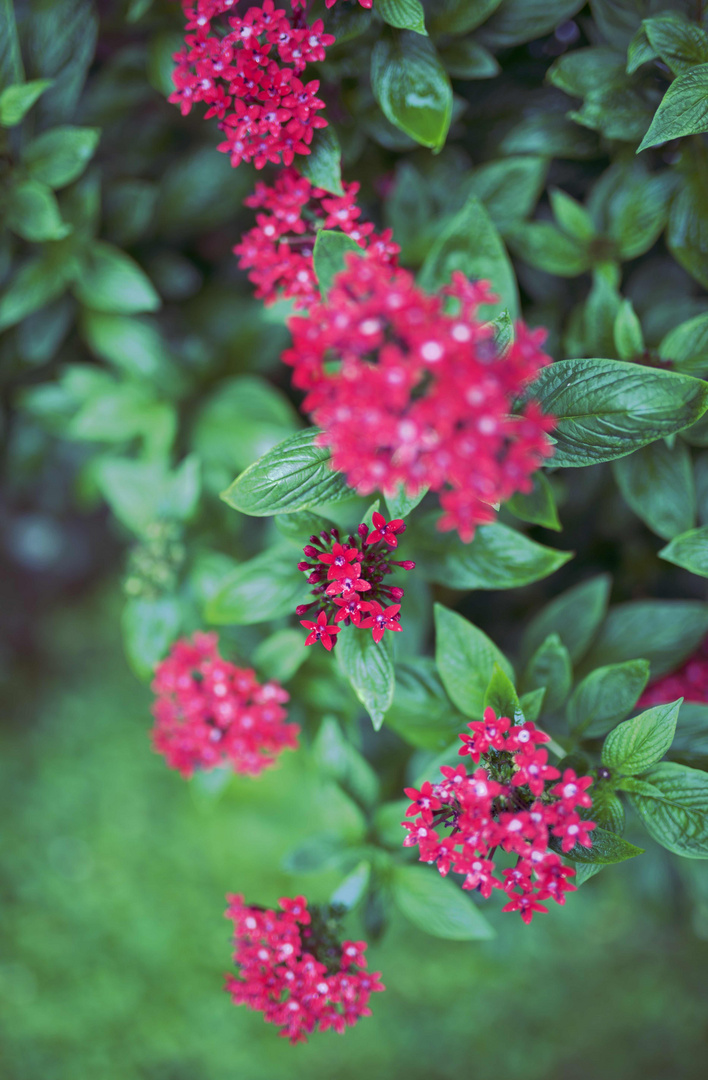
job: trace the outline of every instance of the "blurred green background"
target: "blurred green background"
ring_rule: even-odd
[[[395,918],[384,941],[371,949],[371,965],[383,971],[387,992],[374,997],[374,1015],[340,1037],[329,1032],[293,1048],[257,1015],[233,1006],[220,986],[230,958],[228,927],[222,916],[225,892],[243,890],[255,901],[271,904],[305,883],[278,869],[280,856],[328,819],[329,791],[317,787],[304,754],[287,754],[282,765],[257,781],[235,778],[216,796],[168,771],[148,746],[150,696],[125,668],[117,626],[118,594],[105,587],[44,621],[42,667],[18,674],[2,739],[3,905],[0,989],[3,1035],[1,1075],[8,1080],[277,1080],[294,1076],[422,1080],[465,1077],[540,1080],[705,1078],[708,1025],[706,1011],[708,897],[689,906],[692,867],[652,845],[646,855],[591,879],[567,905],[527,926],[486,904],[500,936],[482,944],[436,941]],[[307,878],[308,896],[325,900],[333,882],[323,875]]]

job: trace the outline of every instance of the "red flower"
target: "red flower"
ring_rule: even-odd
[[[302,405],[322,431],[317,442],[331,449],[333,467],[345,473],[348,484],[365,496],[376,490],[391,494],[402,486],[411,495],[426,486],[438,492],[444,513],[439,522],[440,529],[456,528],[464,540],[471,540],[476,525],[495,520],[495,505],[532,486],[531,475],[553,451],[547,434],[555,424],[531,401],[515,416],[512,407],[550,358],[540,350],[544,332],[517,326],[514,343],[501,356],[494,344],[492,327],[477,317],[478,307],[491,298],[484,283],[472,284],[455,272],[451,284],[432,296],[420,290],[410,272],[393,268],[368,255],[347,254],[345,270],[337,274],[325,302],[314,300],[307,318],[293,316],[289,321],[294,345],[282,357],[293,368],[293,385],[307,394]],[[386,543],[395,538],[395,530],[388,529]]]
[[[407,833],[403,843],[407,847],[418,847],[420,861],[436,864],[441,875],[452,871],[463,876],[463,889],[476,889],[487,899],[495,889],[503,889],[509,900],[502,910],[519,912],[524,922],[529,923],[535,913],[547,910],[540,901],[552,899],[563,905],[566,893],[576,888],[567,880],[574,873],[548,845],[553,835],[560,838],[564,853],[578,843],[591,846],[590,832],[596,824],[579,818],[575,805],[592,806],[586,790],[591,782],[589,777],[578,778],[572,770],[566,770],[560,783],[550,788],[546,786],[560,776],[558,770],[547,764],[547,752],[536,747],[548,737],[530,722],[517,727],[487,708],[483,721],[472,722],[464,751],[483,764],[470,775],[463,765],[441,767],[441,780],[437,783],[424,782],[420,790],[408,787],[404,792],[413,800],[406,813],[415,820],[402,823]],[[503,870],[500,878],[497,874],[493,856],[497,848],[516,856],[516,864]]]
[[[331,651],[335,643],[333,639],[340,631],[340,627],[327,624],[327,619],[325,611],[320,611],[315,622],[304,620],[300,620],[302,626],[311,631],[305,641],[305,645],[311,645],[320,640],[328,651]]]
[[[383,515],[377,512],[373,512],[372,518],[374,529],[367,537],[364,541],[367,545],[378,541],[383,540],[391,547],[396,548],[398,541],[396,534],[404,532],[406,527],[402,519],[395,519],[387,523]]]
[[[344,577],[354,569],[352,562],[357,559],[359,552],[355,547],[347,547],[339,543],[335,543],[331,552],[319,554],[317,557],[319,561],[323,562],[329,566],[327,577],[330,579]]]
[[[287,714],[282,705],[289,700],[287,692],[275,681],[259,684],[252,670],[239,668],[219,656],[217,634],[196,633],[192,639],[182,639],[174,644],[167,658],[157,665],[152,688],[157,697],[152,708],[155,721],[152,736],[154,749],[164,756],[169,766],[188,778],[197,769],[205,770],[228,765],[240,774],[256,775],[273,764],[283,749],[297,747],[298,725],[285,722]]]
[[[234,924],[236,975],[227,975],[226,988],[235,1003],[263,1012],[266,1022],[275,1024],[292,1043],[304,1042],[313,1031],[333,1028],[340,1033],[363,1017],[371,1014],[368,1004],[371,994],[384,990],[379,973],[367,973],[365,956],[366,942],[344,940],[339,946],[331,933],[334,920],[332,910],[313,907],[311,914],[304,896],[280,899],[281,912],[245,905],[243,895],[230,895],[226,915]]]
[[[374,642],[379,643],[382,639],[386,630],[399,631],[403,629],[399,621],[400,604],[391,605],[383,609],[379,603],[375,601],[362,604],[362,610],[366,610],[370,613],[360,624],[362,628],[371,629]]]

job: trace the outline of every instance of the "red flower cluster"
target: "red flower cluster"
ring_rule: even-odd
[[[172,76],[177,89],[167,100],[180,105],[183,116],[190,112],[192,105],[200,100],[208,106],[205,118],[217,116],[226,139],[217,148],[230,154],[232,166],[251,160],[258,170],[268,162],[291,164],[295,154],[309,154],[314,130],[328,125],[319,114],[325,103],[316,96],[320,81],[302,82],[298,77],[310,61],[324,60],[326,47],[334,43],[334,36],[325,33],[322,19],[308,27],[301,12],[291,13],[274,6],[273,0],[263,0],[262,6],[251,6],[243,17],[228,14],[236,8],[238,0],[182,0],[187,32],[184,48],[174,56],[177,66]],[[223,29],[213,30],[212,20],[227,15]]]
[[[256,775],[275,762],[278,755],[286,748],[297,749],[299,728],[294,724],[285,722],[287,714],[282,706],[290,696],[276,681],[258,684],[252,669],[241,669],[219,656],[217,634],[196,633],[191,640],[183,639],[174,644],[167,658],[157,665],[152,688],[157,696],[153,709],[155,724],[152,737],[155,750],[164,756],[169,766],[189,778],[197,768],[207,770],[222,765],[229,765],[238,773]]]
[[[226,987],[234,1002],[264,1013],[265,1021],[280,1026],[280,1034],[294,1043],[307,1041],[307,1036],[317,1029],[323,1031],[332,1028],[340,1034],[361,1017],[371,1015],[368,1003],[371,993],[384,990],[379,973],[366,973],[365,941],[339,941],[337,933],[338,924],[335,909],[323,910],[314,906],[309,910],[304,896],[279,901],[282,913],[246,905],[241,894],[227,897],[229,905],[225,916],[234,922],[236,948],[234,959],[239,969],[238,976],[227,976]]]
[[[345,270],[338,274],[326,303],[314,303],[307,318],[294,316],[289,322],[294,344],[282,357],[294,370],[294,385],[307,392],[304,407],[323,430],[319,442],[332,448],[332,467],[345,473],[348,483],[362,495],[377,490],[392,494],[401,483],[410,495],[426,486],[438,492],[445,513],[438,524],[441,529],[457,529],[463,540],[471,540],[476,525],[494,520],[494,505],[532,487],[531,475],[553,451],[547,435],[555,424],[533,400],[525,404],[521,415],[511,415],[512,403],[550,359],[539,349],[546,333],[517,324],[515,341],[502,356],[494,343],[494,327],[475,318],[479,305],[491,299],[485,283],[470,283],[459,271],[453,274],[452,283],[433,296],[423,292],[408,272],[350,252]]]
[[[313,250],[317,231],[322,228],[341,230],[382,261],[394,265],[400,248],[391,241],[391,229],[376,235],[373,224],[360,221],[361,210],[355,202],[360,186],[358,182],[343,183],[344,195],[336,196],[314,186],[292,167],[279,173],[272,187],[259,182],[254,193],[245,200],[245,205],[264,211],[256,216],[257,225],[244,235],[233,252],[240,256],[239,268],[250,270],[249,278],[257,287],[255,295],[269,305],[280,298],[294,298],[296,307],[310,307],[320,294],[313,263]]]
[[[548,845],[552,838],[558,838],[562,852],[569,852],[576,844],[591,847],[590,833],[596,823],[580,817],[576,807],[590,809],[593,803],[586,789],[593,783],[590,777],[578,778],[572,769],[566,769],[561,777],[558,770],[547,764],[547,752],[539,746],[550,738],[529,722],[515,726],[488,707],[482,721],[469,723],[472,735],[462,735],[462,755],[470,755],[476,764],[484,757],[484,766],[469,774],[464,766],[441,767],[442,781],[404,790],[413,801],[406,814],[416,819],[402,824],[409,831],[403,846],[419,846],[420,860],[435,864],[444,876],[451,870],[464,876],[463,889],[477,889],[487,899],[495,888],[504,890],[508,899],[503,911],[518,911],[526,924],[532,920],[534,913],[548,910],[540,901],[552,899],[563,905],[566,892],[577,888],[567,880],[574,873]],[[516,864],[503,870],[501,878],[495,875],[493,855],[497,848],[516,857]],[[439,828],[451,830],[441,839]]]
[[[308,572],[308,581],[314,585],[312,593],[318,598],[316,602],[296,607],[296,615],[303,615],[316,604],[319,609],[316,621],[301,620],[301,625],[308,629],[307,646],[319,641],[330,651],[341,628],[338,623],[371,630],[374,641],[380,642],[386,631],[402,631],[399,616],[404,589],[385,585],[383,580],[397,566],[407,570],[414,569],[415,562],[390,560],[390,550],[398,545],[397,535],[405,531],[405,524],[400,518],[389,522],[376,511],[373,515],[373,531],[364,523],[360,524],[356,536],[349,535],[346,543],[341,543],[339,531],[335,528],[310,537],[303,550],[309,561],[299,562],[298,569]]]
[[[682,696],[686,701],[708,703],[708,637],[696,653],[685,662],[679,669],[659,679],[648,686],[637,703],[637,708],[646,708],[656,705],[669,703]]]

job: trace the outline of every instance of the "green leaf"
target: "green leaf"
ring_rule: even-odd
[[[40,242],[64,239],[71,231],[71,226],[63,222],[56,198],[50,188],[37,180],[30,179],[21,181],[11,188],[8,201],[6,223],[11,230],[24,239],[33,242]]]
[[[381,642],[376,643],[369,632],[349,626],[338,637],[335,651],[340,672],[350,683],[357,697],[367,710],[375,730],[380,730],[386,712],[393,701],[395,682],[390,635],[385,635]]]
[[[385,22],[389,25],[398,29],[409,30],[419,34],[426,35],[425,20],[425,12],[420,0],[376,0],[375,8]]]
[[[286,854],[281,863],[282,868],[287,872],[295,874],[303,874],[316,872],[330,868],[337,860],[343,849],[343,843],[341,837],[331,833],[322,832],[310,836],[297,847]]]
[[[662,762],[647,773],[646,779],[656,790],[656,795],[629,794],[630,800],[651,836],[664,847],[678,855],[690,858],[708,858],[708,773],[670,762]]]
[[[700,169],[695,169],[688,172],[684,183],[671,205],[667,235],[667,243],[671,253],[678,263],[702,285],[708,289],[708,196],[706,192],[706,177],[708,173],[708,163],[704,160]]]
[[[674,537],[669,544],[659,552],[659,556],[665,560],[703,577],[708,577],[708,526],[693,529]]]
[[[430,30],[437,34],[463,35],[478,27],[499,7],[502,0],[435,0],[429,18]]]
[[[511,229],[507,234],[510,247],[516,256],[533,267],[561,277],[574,277],[587,271],[592,263],[587,245],[566,234],[549,222],[532,222],[519,224]]]
[[[681,430],[702,416],[708,406],[708,387],[699,380],[686,376],[617,361],[601,359],[574,359],[555,363],[544,368],[530,389],[529,396],[558,421],[553,433],[556,444],[551,465],[578,467],[622,457],[647,444]]]
[[[621,85],[626,84],[623,55],[610,47],[594,46],[585,48],[574,49],[563,54],[552,63],[546,74],[546,80],[569,95],[583,98],[597,89],[598,85],[607,86]]]
[[[48,253],[29,260],[21,265],[0,298],[0,330],[4,330],[14,325],[63,294],[71,272],[71,268],[57,261],[53,254]]]
[[[592,832],[592,844],[590,848],[577,844],[567,853],[563,853],[563,857],[582,865],[591,864],[607,865],[618,863],[642,854],[644,850],[630,843],[614,833],[597,826]],[[560,848],[559,844],[551,843],[552,847]]]
[[[480,35],[485,43],[495,48],[506,48],[544,37],[561,24],[573,18],[584,5],[583,0],[555,0],[551,5],[545,0],[506,0],[499,9],[484,26]]]
[[[452,116],[452,90],[449,78],[429,38],[407,31],[392,31],[390,35],[377,41],[372,52],[371,65],[371,82],[374,94],[386,119],[421,145],[440,150],[445,142]]]
[[[661,342],[658,349],[660,358],[671,361],[676,370],[702,377],[708,376],[708,314],[702,314],[681,323],[668,332]]]
[[[341,147],[334,127],[330,122],[327,127],[316,131],[310,146],[310,154],[301,158],[298,165],[299,172],[304,176],[315,186],[339,196],[344,194],[341,178]]]
[[[394,901],[405,917],[421,930],[435,937],[458,941],[490,939],[495,935],[491,926],[474,905],[450,879],[441,877],[435,867],[403,866],[396,868],[392,883]]]
[[[385,497],[386,505],[390,516],[388,520],[393,520],[406,517],[421,502],[428,490],[428,487],[421,488],[417,494],[411,495],[407,494],[403,485],[400,484],[395,494]]]
[[[166,596],[154,600],[142,599],[130,599],[125,605],[122,617],[122,629],[125,648],[128,659],[138,677],[146,679],[152,675],[155,665],[163,658],[178,635],[182,624],[182,612],[178,598],[174,596]]]
[[[274,679],[281,683],[287,682],[299,669],[309,655],[302,632],[293,628],[288,628],[277,631],[261,642],[252,653],[252,663],[269,679]]]
[[[97,463],[94,473],[95,481],[116,517],[129,529],[141,536],[152,523],[159,519],[188,520],[196,509],[200,492],[199,460],[193,456],[187,456],[177,470],[171,472],[163,461],[143,461],[124,458],[105,458]]]
[[[648,709],[637,716],[620,724],[605,739],[602,750],[602,763],[607,767],[618,770],[625,775],[632,775],[646,772],[649,767],[657,763],[668,751],[673,741],[680,706],[683,699]]]
[[[464,715],[478,719],[482,718],[486,691],[497,664],[512,681],[515,674],[509,662],[486,634],[456,612],[436,603],[434,608],[436,636],[436,664],[447,694]]]
[[[475,168],[466,184],[470,194],[478,197],[483,203],[494,225],[504,234],[515,224],[532,213],[543,190],[548,169],[548,158],[524,154],[487,162]]]
[[[472,543],[465,543],[455,535],[443,535],[430,529],[426,535],[422,535],[422,527],[414,534],[421,547],[416,548],[417,566],[427,579],[456,589],[479,589],[488,590],[516,588],[544,578],[553,573],[573,557],[573,553],[554,550],[529,539],[521,533],[507,526],[497,523],[477,528]]]
[[[618,605],[611,610],[590,651],[583,660],[583,669],[588,670],[604,665],[641,658],[648,660],[651,666],[652,677],[656,678],[673,670],[695,650],[708,632],[708,604],[690,600],[641,600]]]
[[[24,74],[21,53],[13,0],[0,0],[0,86],[6,86],[23,82]]]
[[[433,660],[427,657],[418,657],[395,666],[395,689],[392,703],[385,714],[385,723],[411,745],[423,749],[440,750],[447,746],[464,727],[468,720],[455,709],[446,693]]]
[[[327,519],[307,511],[299,511],[291,514],[279,514],[275,516],[274,521],[275,526],[279,532],[298,547],[302,548],[309,537],[331,527],[331,523]]]
[[[490,681],[485,692],[483,709],[491,708],[497,716],[501,716],[511,719],[514,724],[522,724],[525,718],[513,682],[497,662],[495,663]]]
[[[628,45],[626,71],[628,75],[632,75],[643,65],[657,58],[657,54],[650,44],[648,40],[644,26],[642,24],[637,30]]]
[[[684,136],[708,131],[708,62],[690,69],[680,76],[669,86],[639,147],[637,153],[647,148]]]
[[[367,890],[371,875],[371,863],[367,860],[362,860],[351,873],[347,875],[330,897],[330,904],[335,905],[341,905],[350,911],[354,909],[364,896]]]
[[[664,441],[658,441],[612,463],[613,473],[624,498],[628,504],[650,529],[665,539],[670,539],[691,528],[695,521],[696,499],[690,452],[684,442],[677,440],[670,450]]]
[[[132,258],[113,245],[97,240],[91,246],[74,287],[74,292],[78,300],[91,309],[104,312],[126,314],[156,310],[162,304],[159,297],[146,274]]]
[[[312,755],[313,761],[319,772],[336,781],[348,795],[364,808],[370,808],[377,803],[379,795],[379,780],[367,761],[343,735],[335,717],[327,716],[323,720],[312,746]]]
[[[258,375],[240,375],[217,384],[197,414],[192,433],[192,445],[204,460],[227,471],[226,476],[233,475],[234,470],[244,469],[296,431],[300,422],[298,415],[283,392]]]
[[[317,278],[322,298],[326,300],[336,275],[345,269],[345,256],[351,252],[362,254],[362,250],[354,239],[341,231],[322,229],[318,232],[314,247],[313,257],[315,274]]]
[[[559,188],[550,188],[549,193],[552,212],[558,225],[562,231],[582,244],[594,238],[595,230],[592,218],[584,206]]]
[[[174,366],[169,352],[156,323],[145,318],[91,311],[87,309],[82,313],[80,328],[87,345],[96,355],[114,365],[121,371],[135,378],[153,382],[160,386],[174,385]]]
[[[623,833],[626,820],[624,805],[615,792],[617,785],[613,779],[606,781],[596,781],[592,787],[592,796],[593,804],[589,816],[602,828],[619,835]]]
[[[490,282],[493,292],[501,298],[497,304],[485,305],[482,309],[482,317],[491,318],[507,308],[513,318],[518,317],[519,307],[518,292],[514,272],[500,236],[480,200],[471,195],[466,203],[441,232],[427,256],[420,272],[419,281],[421,287],[430,291],[449,283],[453,271],[458,270],[471,279],[482,279]]]
[[[629,361],[642,357],[645,347],[640,322],[630,300],[625,299],[621,304],[616,315],[613,328],[614,343],[620,360]]]
[[[551,633],[537,649],[526,666],[520,685],[521,690],[527,693],[545,687],[545,696],[543,700],[544,710],[553,713],[563,705],[570,691],[572,680],[572,668],[570,656],[557,633]]]
[[[520,699],[521,708],[526,720],[535,723],[540,717],[543,707],[546,691],[546,687],[541,687],[535,690],[521,694]]]
[[[495,56],[481,44],[471,37],[451,42],[440,49],[440,57],[448,74],[454,78],[466,80],[475,80],[492,78],[500,73],[501,67]]]
[[[555,531],[560,531],[562,527],[559,520],[553,490],[549,481],[543,472],[537,471],[533,476],[533,487],[530,493],[516,493],[509,499],[505,505],[514,515],[524,521],[542,526]]]
[[[23,84],[7,86],[0,94],[0,126],[9,128],[18,125],[38,99],[53,83],[53,79],[38,79]]]
[[[673,13],[667,14],[644,20],[643,27],[650,46],[661,58],[675,75],[681,75],[697,65],[706,63],[708,59],[708,34],[697,25]]]
[[[671,757],[689,765],[705,769],[708,768],[708,704],[684,701],[680,708],[675,736],[670,751]]]
[[[327,448],[315,446],[314,441],[319,433],[317,429],[307,429],[289,437],[267,452],[243,472],[222,495],[223,500],[233,508],[251,516],[267,516],[304,510],[351,497],[352,493],[341,474],[330,469],[330,454]]]
[[[307,601],[309,594],[309,587],[301,571],[297,571],[297,560],[291,546],[282,544],[270,548],[241,564],[224,579],[219,589],[206,605],[205,616],[208,622],[218,624],[250,625],[292,614],[296,606]]]
[[[527,662],[550,634],[557,633],[568,652],[573,663],[577,663],[587,651],[605,616],[611,585],[610,575],[603,574],[592,578],[563,592],[539,612],[530,622],[523,637],[521,653],[523,662]]]
[[[628,162],[619,160],[603,173],[593,187],[587,204],[598,230],[615,243],[619,256],[626,260],[638,257],[654,245],[665,226],[671,197],[675,188],[675,178],[670,172],[650,173],[644,161],[637,159]]]
[[[573,693],[568,704],[567,717],[570,730],[577,736],[592,738],[603,735],[631,712],[649,680],[649,665],[646,660],[638,659],[598,668],[585,677]]]
[[[23,164],[31,176],[55,189],[61,188],[74,181],[83,173],[94,154],[100,137],[100,129],[96,128],[63,125],[44,132],[29,142],[22,154]]]

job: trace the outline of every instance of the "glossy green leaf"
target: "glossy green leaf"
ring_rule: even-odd
[[[588,848],[577,843],[568,853],[563,853],[563,857],[579,864],[591,864],[608,865],[615,864],[644,853],[644,849],[635,846],[614,833],[597,826],[592,832],[592,846]],[[559,849],[561,845],[552,843],[551,846]]]
[[[553,433],[556,444],[554,454],[550,461],[554,466],[583,466],[622,457],[647,444],[681,430],[702,416],[708,406],[708,387],[702,381],[686,376],[617,361],[601,359],[577,359],[558,362],[544,368],[528,394],[558,421]]]
[[[708,632],[708,604],[692,600],[640,600],[621,604],[612,609],[600,630],[590,651],[583,659],[583,669],[587,671],[599,666],[642,658],[649,660],[653,679],[674,669],[695,650]]]
[[[344,195],[341,179],[341,148],[335,128],[330,121],[327,127],[316,131],[310,147],[310,154],[300,158],[298,165],[299,172],[304,176],[315,186],[337,195]]]
[[[376,10],[387,24],[398,29],[409,30],[423,35],[427,33],[425,26],[425,11],[420,0],[376,0],[375,6]]]
[[[532,476],[533,484],[532,491],[526,494],[518,492],[509,499],[505,505],[514,515],[524,521],[542,526],[555,531],[560,531],[562,527],[559,519],[552,487],[544,473],[539,471]]]
[[[322,296],[325,301],[336,275],[345,269],[345,257],[348,253],[352,252],[361,254],[362,248],[350,237],[341,231],[322,229],[317,234],[313,254],[314,268]]]
[[[490,318],[506,308],[515,319],[519,310],[518,291],[512,266],[502,241],[484,206],[477,197],[471,196],[460,211],[452,218],[441,232],[425,260],[419,276],[421,286],[430,291],[449,283],[453,271],[460,271],[472,279],[482,279],[490,282],[494,292],[500,299],[498,304],[485,305],[482,310]]]
[[[508,239],[511,249],[519,259],[540,270],[562,277],[575,277],[587,271],[590,267],[592,262],[589,249],[586,243],[566,234],[549,222],[532,222],[516,225],[508,234]]]
[[[610,575],[604,574],[592,578],[563,592],[543,608],[529,623],[522,640],[522,657],[526,663],[549,635],[557,632],[573,663],[577,663],[588,649],[606,614],[611,582]]]
[[[631,361],[642,357],[645,347],[640,322],[630,300],[625,299],[620,305],[614,322],[613,331],[614,343],[620,360]]]
[[[309,586],[302,572],[297,570],[297,560],[290,546],[281,544],[267,549],[251,559],[237,566],[224,580],[219,589],[206,605],[205,616],[208,622],[218,624],[250,625],[292,614],[297,605],[307,602],[309,595]]]
[[[62,125],[45,132],[30,141],[24,150],[22,157],[24,166],[32,177],[56,189],[61,188],[74,181],[84,172],[96,149],[101,131],[97,128]]]
[[[165,655],[178,636],[182,622],[182,611],[178,598],[174,596],[166,596],[152,600],[139,598],[128,600],[123,610],[122,621],[123,639],[127,656],[132,668],[141,679],[148,679],[152,674],[155,666]]]
[[[326,716],[323,720],[312,746],[312,758],[319,772],[336,781],[361,807],[370,808],[377,803],[379,793],[379,781],[371,766],[359,752],[344,736],[338,723],[334,717]]]
[[[395,690],[392,703],[385,715],[385,723],[411,745],[423,749],[439,750],[447,746],[464,727],[467,721],[451,702],[443,686],[434,661],[427,657],[418,657],[396,665]]]
[[[662,758],[668,752],[673,740],[682,698],[677,701],[653,707],[633,718],[622,723],[609,733],[603,744],[602,755],[602,763],[607,767],[625,774],[631,775],[643,773]]]
[[[708,858],[708,773],[670,762],[662,762],[647,773],[646,780],[655,790],[650,794],[630,794],[629,798],[651,836],[664,847],[678,855],[690,858]]]
[[[598,668],[586,676],[575,689],[568,703],[567,716],[569,728],[577,736],[596,737],[604,734],[631,712],[648,682],[650,670],[646,660],[639,659]]]
[[[613,462],[613,473],[624,498],[637,515],[656,533],[664,539],[670,539],[691,528],[695,521],[696,497],[690,452],[684,442],[677,440],[670,450],[664,441],[655,442]]]
[[[341,474],[331,470],[329,449],[315,445],[314,441],[318,433],[316,429],[307,429],[288,438],[267,452],[237,477],[222,497],[229,506],[251,516],[267,516],[304,510],[351,497],[352,493]]]
[[[464,715],[480,719],[483,713],[485,694],[497,663],[511,680],[515,674],[509,662],[487,635],[462,616],[440,604],[435,604],[436,651],[435,655],[438,672],[449,697]]]
[[[380,730],[386,712],[393,700],[395,684],[395,674],[393,665],[391,635],[387,633],[379,643],[375,642],[370,631],[349,627],[338,635],[335,652],[340,672],[350,683],[355,693],[368,712],[375,730]]]
[[[659,556],[665,560],[703,577],[708,577],[708,525],[698,528],[692,529],[675,537],[659,552]]]
[[[643,27],[650,46],[661,58],[675,75],[680,75],[698,65],[708,63],[708,34],[695,23],[687,20],[674,13],[669,13],[644,20]]]
[[[442,878],[435,867],[411,866],[396,867],[392,883],[393,900],[405,917],[417,927],[432,936],[456,941],[485,940],[494,936],[494,930],[474,905],[469,897],[458,888],[450,878]]]
[[[432,32],[442,34],[461,35],[466,34],[475,29],[488,19],[491,14],[499,7],[502,0],[436,0],[431,9],[428,21]]]
[[[669,86],[639,147],[637,152],[670,140],[689,135],[708,131],[708,62],[691,68],[681,75]]]
[[[511,719],[514,724],[521,724],[525,719],[514,684],[499,663],[495,663],[489,683],[485,692],[483,707],[485,712],[490,707],[497,716],[501,716]]]
[[[551,633],[541,644],[529,660],[520,683],[521,690],[528,693],[541,688],[546,688],[543,703],[544,711],[553,713],[563,705],[570,691],[572,680],[572,668],[570,656],[557,633]]]
[[[555,550],[533,541],[521,533],[504,525],[496,523],[477,528],[472,543],[464,543],[455,535],[439,534],[430,523],[426,534],[416,530],[415,535],[420,545],[416,550],[417,566],[427,579],[456,589],[479,589],[488,590],[516,588],[544,578],[553,573],[573,557],[573,553]]]
[[[506,0],[484,26],[481,35],[484,41],[493,47],[506,48],[544,37],[561,24],[571,19],[584,5],[582,0],[557,0],[550,5],[542,0]]]
[[[9,228],[20,237],[31,242],[55,241],[65,238],[71,231],[71,226],[63,221],[58,204],[51,188],[37,180],[29,179],[21,181],[12,187],[9,193],[6,221]]]
[[[126,314],[153,311],[160,307],[161,301],[147,275],[133,259],[116,247],[103,241],[95,241],[89,250],[74,287],[74,292],[78,300],[93,310],[105,312]]]
[[[386,119],[421,145],[440,151],[445,142],[452,115],[452,91],[449,79],[434,47],[428,38],[409,31],[392,31],[390,35],[379,39],[374,46],[371,59],[371,82],[374,94]]]
[[[501,70],[499,62],[491,52],[471,37],[452,41],[440,49],[440,57],[449,75],[455,78],[465,80],[475,80],[492,78],[499,74]]]

